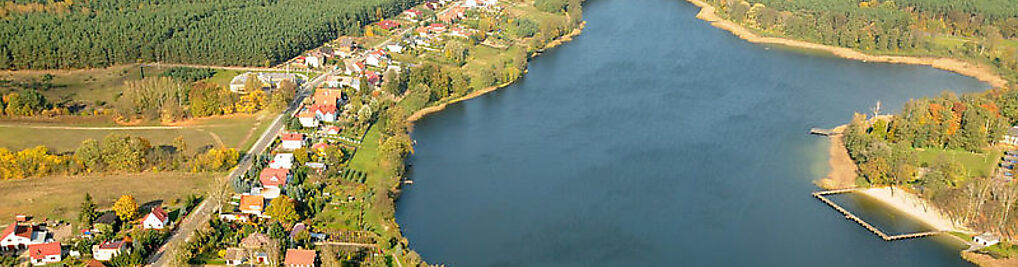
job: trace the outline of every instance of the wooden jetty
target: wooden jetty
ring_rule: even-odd
[[[835,203],[826,197],[825,195],[848,193],[858,190],[854,188],[850,188],[848,189],[839,189],[816,192],[812,193],[813,196],[830,206],[844,215],[846,219],[854,221],[886,241],[890,241],[925,237],[942,233],[942,231],[933,231],[910,233],[894,235],[889,235],[862,219],[856,216],[846,209]]]
[[[830,136],[839,135],[842,133],[833,129],[812,128],[810,130],[810,134],[825,136]]]

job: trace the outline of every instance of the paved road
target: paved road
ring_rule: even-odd
[[[180,223],[173,234],[163,246],[146,261],[151,266],[161,267],[162,266],[171,266],[172,256],[165,254],[173,248],[182,244],[191,238],[194,234],[197,228],[205,222],[209,221],[218,208],[219,203],[211,203],[210,198],[206,198],[197,208],[193,209],[191,213]],[[266,148],[278,134],[284,126],[284,122],[283,118],[295,111],[304,98],[308,96],[312,89],[322,82],[327,75],[322,75],[302,86],[294,101],[286,111],[276,117],[266,131],[260,136],[258,140],[244,156],[237,165],[221,182],[228,183],[230,177],[236,176],[245,173],[252,165],[254,156],[259,154],[266,149]]]

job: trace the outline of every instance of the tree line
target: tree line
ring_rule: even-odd
[[[128,173],[141,172],[149,170],[206,172],[223,171],[227,170],[237,163],[240,157],[239,152],[231,148],[210,148],[201,152],[191,153],[187,152],[187,144],[183,137],[177,137],[170,145],[154,145],[148,140],[142,137],[118,134],[109,134],[101,140],[85,139],[72,153],[58,154],[54,153],[44,146],[39,146],[18,151],[11,151],[5,148],[0,148],[0,180],[16,179],[59,174],[72,175],[114,172]]]
[[[269,66],[294,57],[340,35],[358,35],[363,27],[386,16],[397,14],[421,1],[417,0],[328,0],[324,1],[298,0],[279,1],[275,0],[162,1],[129,0],[77,1],[53,13],[42,9],[26,9],[22,12],[4,12],[0,21],[0,56],[0,69],[55,69],[104,67],[122,63],[149,62],[166,62],[221,65]]]

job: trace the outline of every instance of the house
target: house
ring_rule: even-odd
[[[146,215],[143,221],[143,229],[163,229],[167,225],[169,221],[169,217],[167,212],[163,210],[160,206],[156,206],[156,207],[152,209],[150,213]]]
[[[450,29],[449,35],[454,36],[466,38],[469,38],[472,34],[469,30],[462,28],[458,27],[454,27]]]
[[[320,120],[326,122],[335,122],[337,118],[338,109],[335,104],[324,104],[320,105],[316,104],[311,106],[315,113],[316,117]]]
[[[1005,133],[1004,138],[1002,141],[1003,143],[1014,146],[1018,146],[1018,126],[1013,126],[1015,127],[1010,128],[1006,134]]]
[[[983,234],[979,235],[973,237],[973,242],[974,242],[983,246],[992,246],[999,243],[1000,239],[1000,237],[995,234],[988,232],[984,232]]]
[[[260,195],[242,195],[241,198],[239,208],[242,213],[250,214],[258,216],[262,216],[262,212],[264,209],[264,198]]]
[[[245,223],[250,221],[249,216],[249,214],[224,213],[223,214],[219,214],[218,218],[224,221],[231,222],[243,222]]]
[[[356,46],[352,38],[346,37],[341,39],[340,39],[337,47],[339,52],[348,54],[351,53],[356,50]]]
[[[463,2],[463,6],[469,8],[476,8],[491,7],[496,5],[497,1],[498,0],[467,0]]]
[[[306,58],[305,56],[306,65],[310,68],[317,68],[321,67],[322,59],[321,59],[317,56],[307,56]]]
[[[319,122],[314,112],[308,109],[304,109],[299,112],[297,116],[298,120],[303,127],[308,128],[314,128],[319,126]]]
[[[343,94],[341,89],[327,89],[321,88],[316,90],[313,96],[314,103],[321,105],[337,105],[341,103],[343,98],[342,99]],[[345,81],[345,79],[342,80]]]
[[[269,187],[282,188],[287,183],[289,171],[288,169],[276,168],[264,168],[259,176],[259,181],[261,182],[262,186],[267,188]]]
[[[374,54],[369,54],[369,55],[365,57],[365,63],[368,65],[376,67],[381,67],[381,66],[385,61],[385,57]]]
[[[438,15],[438,20],[443,22],[450,23],[457,21],[461,19],[465,18],[465,7],[460,6],[456,7],[450,9],[445,12]]]
[[[341,128],[337,126],[331,126],[326,129],[326,133],[330,135],[337,135],[341,132]]]
[[[327,169],[327,165],[325,163],[315,162],[309,162],[305,163],[305,167],[306,166],[312,170],[314,170],[316,173],[321,174]]]
[[[252,263],[259,264],[264,264],[269,263],[268,255],[264,252],[264,247],[273,241],[266,235],[261,233],[255,232],[241,240],[240,245],[247,253],[249,259],[253,259]]]
[[[275,155],[273,159],[269,163],[269,168],[277,168],[292,169],[293,159],[294,159],[293,154],[289,153],[280,153]]]
[[[93,225],[97,229],[102,229],[97,225],[105,225],[109,227],[111,230],[116,223],[118,219],[118,218],[114,212],[110,211],[104,213],[95,220],[93,221]]]
[[[83,267],[106,267],[106,265],[99,261],[95,260],[91,260]]]
[[[403,12],[403,14],[409,19],[413,21],[414,21],[423,15],[423,12],[415,9],[409,9]]]
[[[284,261],[284,265],[288,267],[311,267],[315,266],[316,250],[294,249],[287,249]]]
[[[280,137],[281,141],[281,148],[288,150],[293,150],[298,149],[303,147],[304,143],[304,135],[300,133],[282,133]]]
[[[386,48],[389,52],[396,53],[402,53],[403,49],[403,47],[398,44],[388,44],[386,47]]]
[[[279,83],[283,81],[288,80],[295,83],[299,82],[296,75],[291,73],[261,73],[245,72],[234,77],[230,83],[230,91],[237,93],[248,93],[245,89],[248,77],[256,77],[261,83],[261,89],[278,87]]]
[[[129,253],[128,243],[122,240],[117,241],[107,241],[100,244],[94,245],[92,249],[93,259],[103,261],[108,261],[117,256],[123,253]]]
[[[371,84],[377,86],[379,86],[381,82],[381,76],[374,72],[367,72],[366,75],[367,81]]]
[[[433,23],[428,26],[428,30],[431,32],[440,33],[444,33],[447,29],[445,25],[440,23]]]
[[[399,23],[395,21],[391,20],[383,20],[377,23],[377,25],[382,29],[387,31],[395,28],[399,26]]]
[[[14,250],[27,248],[31,245],[40,244],[52,241],[48,236],[48,232],[41,230],[38,226],[30,225],[24,225],[17,222],[12,222],[0,235],[0,249],[5,250]]]
[[[247,257],[245,251],[240,248],[227,248],[226,253],[224,257],[226,265],[231,266],[237,266],[243,264],[247,261]]]
[[[34,265],[44,265],[59,262],[62,260],[62,253],[61,244],[58,242],[50,242],[46,243],[29,245],[28,249],[31,263]]]

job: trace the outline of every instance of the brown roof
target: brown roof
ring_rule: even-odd
[[[103,263],[97,260],[90,260],[86,265],[85,267],[107,267]]]
[[[276,186],[280,187],[286,184],[287,176],[290,170],[281,168],[266,168],[262,170],[259,176],[259,180],[263,186]]]
[[[226,251],[226,256],[225,254],[224,259],[229,260],[236,260],[238,261],[244,258],[245,254],[244,250],[240,248],[228,248]]]
[[[253,233],[241,240],[240,244],[242,247],[251,249],[260,248],[272,240],[264,234],[260,233]]]
[[[286,252],[286,256],[284,260],[284,265],[314,265],[316,254],[315,250],[289,249]]]
[[[150,214],[154,216],[160,221],[165,221],[168,217],[168,213],[161,208],[161,206],[156,206],[156,207],[152,209]]]
[[[280,138],[284,141],[301,141],[304,139],[304,135],[300,133],[283,133]]]

